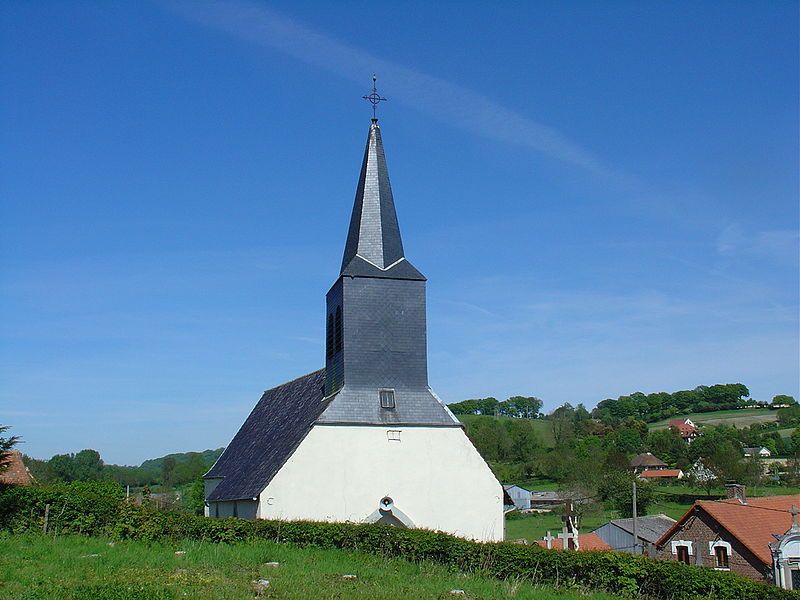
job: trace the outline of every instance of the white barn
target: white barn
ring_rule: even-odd
[[[425,277],[405,258],[377,119],[373,119],[369,132],[340,274],[327,295],[325,368],[268,390],[205,478],[207,516],[347,522],[377,522],[442,531],[471,539],[493,541],[504,538],[503,489],[465,434],[462,425],[429,387],[427,373]]]

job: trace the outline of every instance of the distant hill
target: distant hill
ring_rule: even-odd
[[[175,453],[156,458],[146,460],[141,464],[139,468],[149,473],[161,475],[163,462],[166,458],[174,458],[176,465],[186,464],[198,461],[198,456],[201,461],[210,467],[224,451],[224,448],[208,449],[201,452],[193,452]]]

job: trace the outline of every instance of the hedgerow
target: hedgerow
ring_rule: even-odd
[[[703,598],[718,600],[770,600],[800,598],[798,594],[729,573],[623,553],[557,551],[509,543],[478,543],[427,530],[394,528],[384,525],[227,519],[210,519],[185,513],[160,511],[146,502],[140,506],[124,500],[121,488],[112,484],[69,484],[60,486],[15,488],[0,492],[0,528],[16,532],[42,529],[45,506],[50,505],[51,532],[80,533],[143,541],[192,539],[205,542],[232,543],[255,540],[266,540],[297,545],[340,549],[401,558],[414,562],[431,561],[465,572],[474,572],[503,579],[525,579],[535,583],[606,591],[627,596],[639,595],[660,600],[685,600]]]

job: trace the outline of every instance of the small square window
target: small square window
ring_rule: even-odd
[[[390,441],[395,441],[399,442],[400,441],[400,437],[401,431],[399,430],[388,430],[387,433],[387,439]]]
[[[690,564],[690,559],[689,548],[686,546],[680,545],[682,546],[677,546],[677,560],[686,564]]]
[[[384,389],[379,391],[381,408],[386,409],[395,409],[395,395],[393,389]]]

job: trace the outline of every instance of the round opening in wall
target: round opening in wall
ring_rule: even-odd
[[[393,501],[391,497],[385,496],[387,497],[382,498],[380,502],[380,505],[382,509],[387,510],[391,509],[393,505]]]

